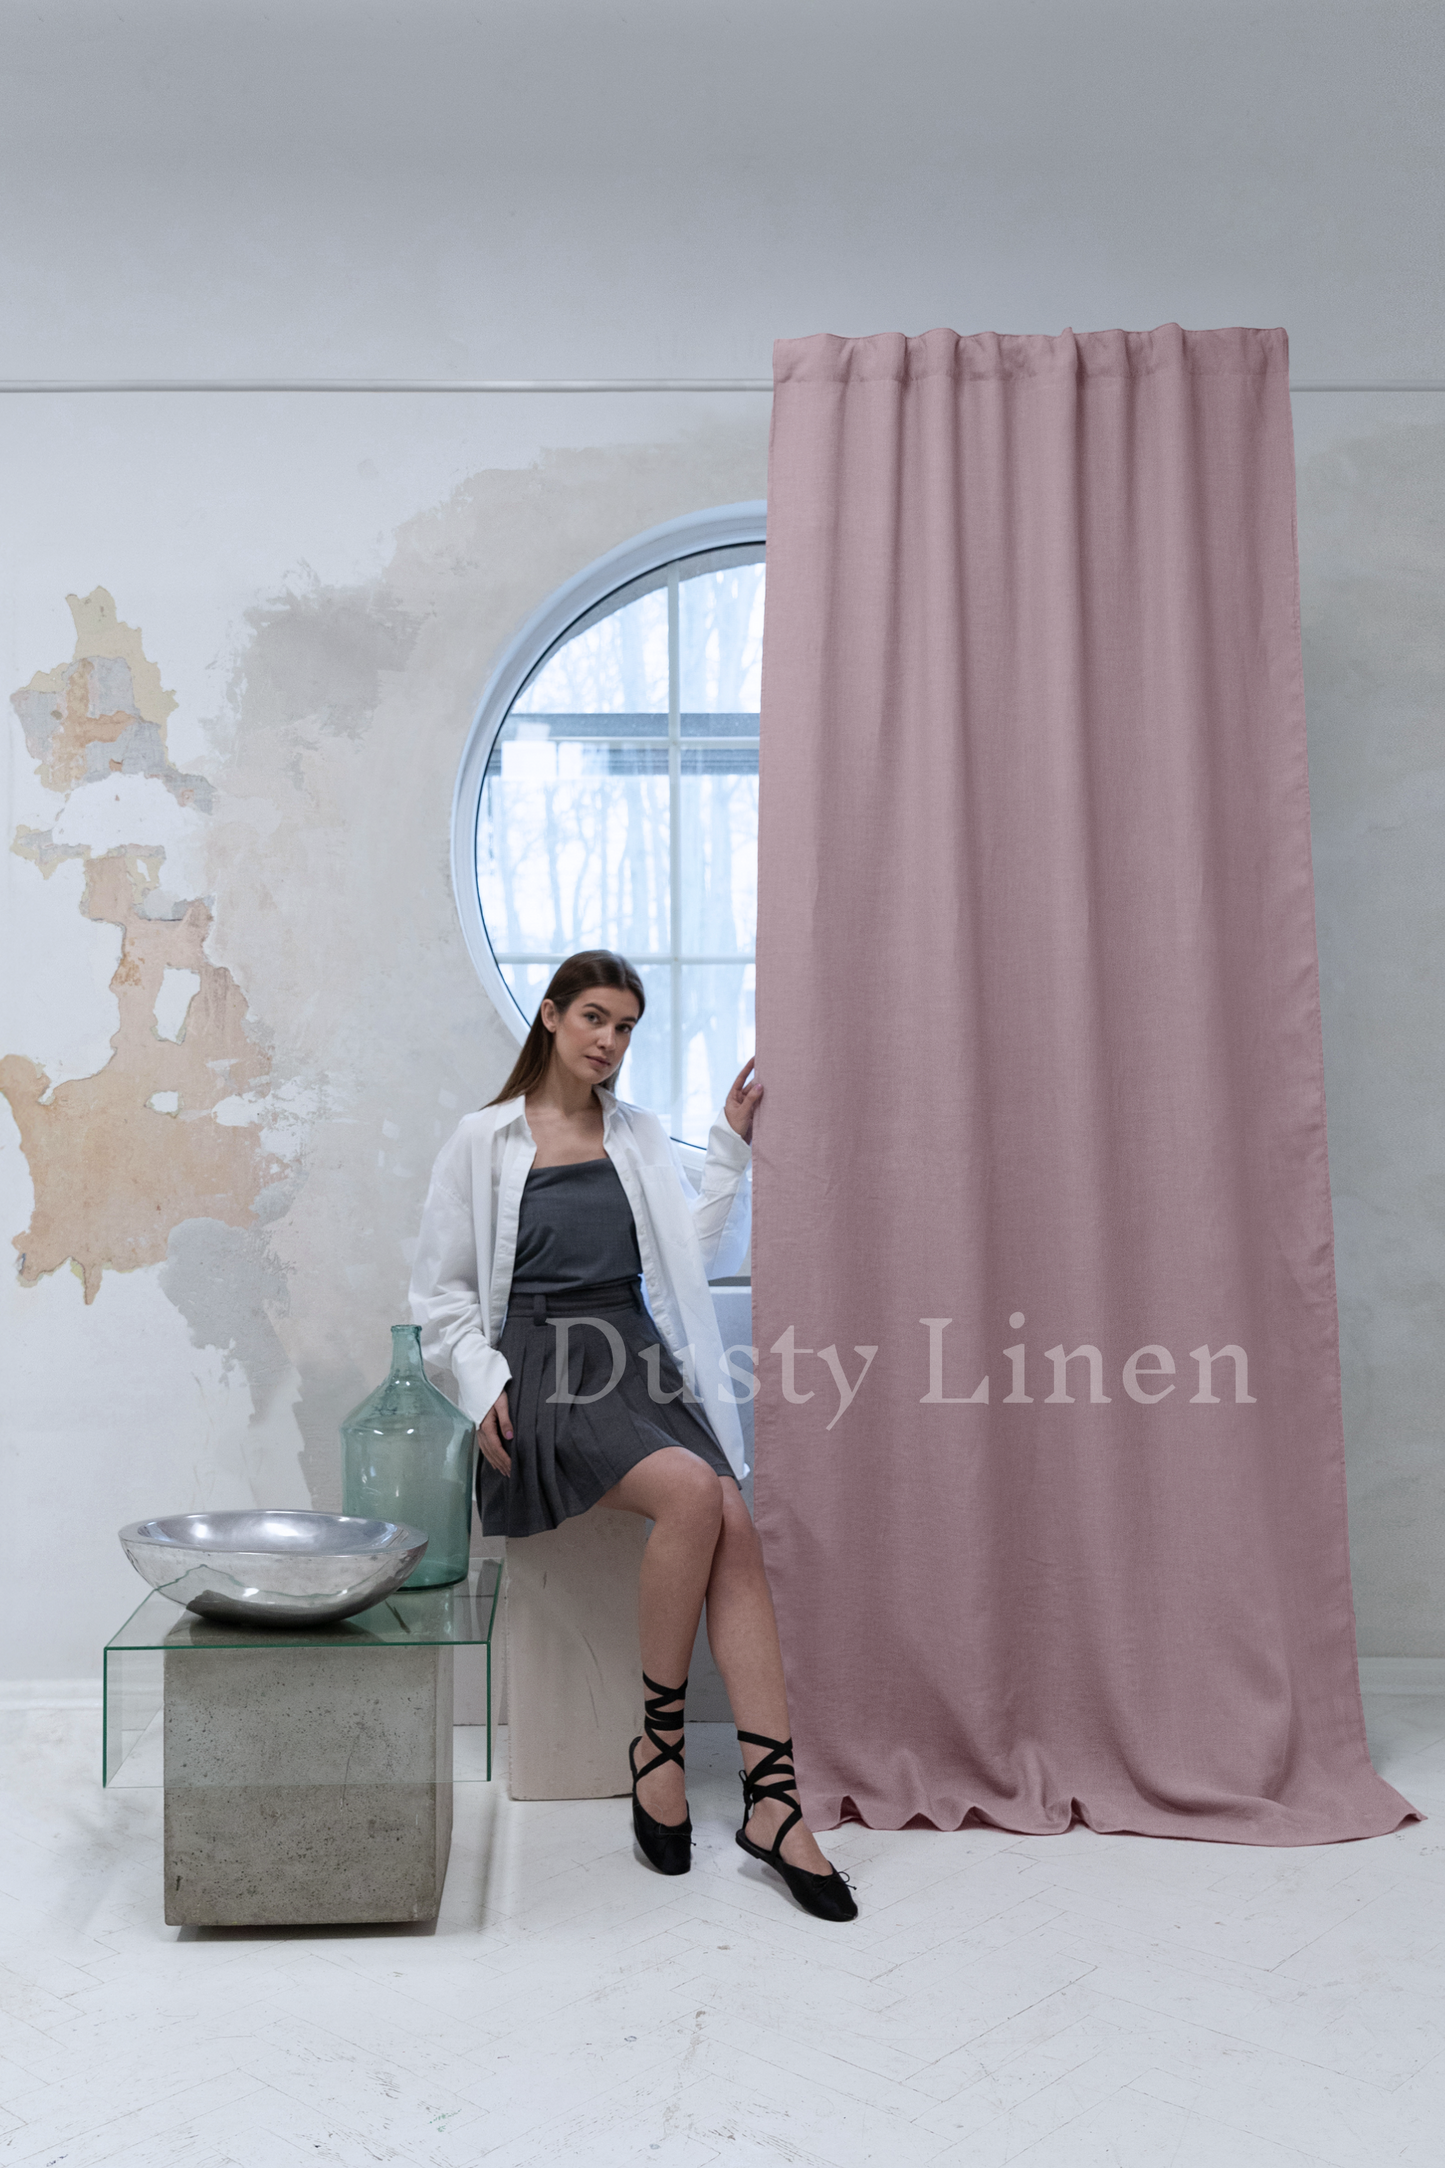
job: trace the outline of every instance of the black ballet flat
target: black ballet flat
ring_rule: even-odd
[[[825,1875],[793,1866],[781,1857],[781,1843],[794,1825],[803,1819],[792,1762],[792,1740],[780,1741],[739,1730],[738,1740],[770,1749],[750,1771],[739,1771],[744,1791],[744,1823],[736,1833],[736,1844],[751,1856],[778,1871],[797,1902],[812,1915],[832,1922],[855,1919],[858,1910],[847,1875],[834,1868]],[[759,1800],[770,1797],[793,1807],[767,1850],[746,1837],[745,1826]]]
[[[668,1719],[663,1712],[669,1702],[683,1703],[687,1679],[676,1689],[665,1688],[643,1674],[644,1686],[652,1691],[644,1700],[646,1736],[658,1752],[640,1771],[635,1764],[635,1750],[643,1735],[636,1736],[629,1745],[629,1762],[632,1773],[632,1810],[634,1833],[644,1855],[656,1870],[667,1875],[679,1875],[690,1871],[692,1836],[690,1813],[680,1824],[662,1824],[640,1807],[637,1795],[637,1781],[670,1760],[683,1767],[683,1738],[668,1744],[659,1735],[659,1729],[683,1731],[684,1718],[681,1708],[676,1719]]]

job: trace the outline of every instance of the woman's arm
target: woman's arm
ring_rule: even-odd
[[[746,1259],[751,1223],[750,1145],[721,1114],[711,1125],[699,1189],[694,1189],[675,1145],[668,1138],[668,1147],[698,1238],[708,1277],[723,1277],[739,1269]]]
[[[496,1402],[512,1374],[505,1358],[489,1340],[487,1306],[477,1252],[474,1215],[470,1197],[472,1157],[464,1139],[454,1139],[438,1157],[428,1190],[412,1272],[409,1298],[413,1319],[421,1328],[423,1359],[439,1367],[449,1367],[456,1381],[459,1406],[474,1423],[480,1423]]]

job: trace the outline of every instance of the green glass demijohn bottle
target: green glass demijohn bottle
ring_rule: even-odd
[[[350,1413],[342,1423],[343,1513],[407,1524],[428,1534],[428,1550],[403,1586],[409,1588],[455,1583],[468,1571],[474,1466],[474,1432],[469,1420],[426,1378],[421,1355],[419,1327],[394,1325],[391,1370],[383,1384]]]

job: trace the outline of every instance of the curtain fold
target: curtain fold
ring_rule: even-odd
[[[1286,334],[1276,330],[1142,333],[808,338],[775,349],[760,795],[754,1295],[759,1361],[757,1509],[784,1640],[804,1801],[815,1824],[1069,1826],[1271,1844],[1311,1843],[1393,1830],[1414,1813],[1368,1764],[1354,1655],[1309,830]]]

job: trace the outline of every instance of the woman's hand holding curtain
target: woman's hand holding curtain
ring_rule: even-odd
[[[754,1115],[763,1094],[763,1086],[756,1082],[749,1085],[745,1082],[755,1065],[754,1057],[749,1057],[730,1088],[724,1103],[724,1114],[730,1126],[745,1141],[750,1142]]]

